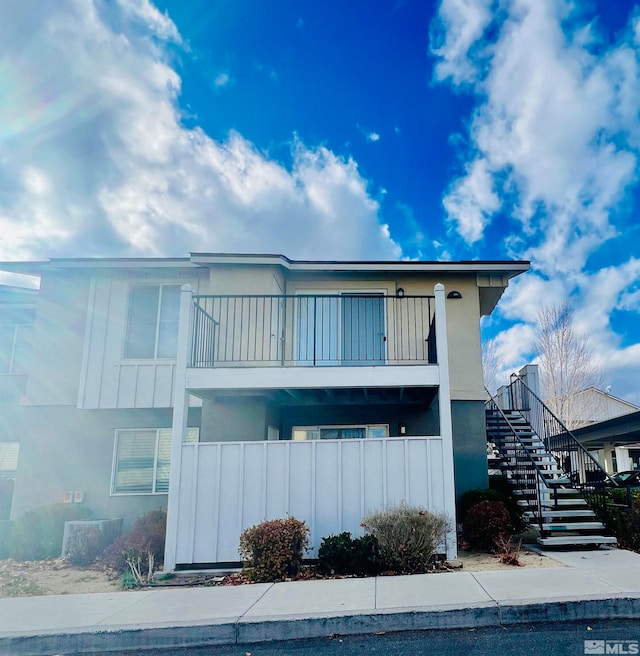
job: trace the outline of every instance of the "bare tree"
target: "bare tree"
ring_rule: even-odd
[[[560,305],[549,305],[541,307],[538,313],[536,335],[534,349],[538,358],[542,393],[546,403],[551,409],[570,429],[574,427],[578,419],[572,409],[572,400],[576,393],[589,387],[601,387],[604,379],[604,371],[594,354],[587,337],[576,332],[574,325],[574,312],[569,302],[565,301]]]
[[[498,385],[499,363],[500,365],[499,352],[499,346],[497,338],[485,340],[482,344],[482,360],[484,385],[491,395],[495,395]]]

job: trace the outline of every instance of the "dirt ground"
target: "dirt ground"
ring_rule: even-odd
[[[86,568],[74,567],[61,560],[53,560],[33,562],[18,562],[11,560],[1,560],[0,565],[0,597],[55,595],[124,591],[118,577],[112,574],[96,568]],[[503,570],[513,569],[513,566],[501,564],[496,557],[486,553],[468,552],[459,552],[459,560],[463,563],[462,571]],[[520,557],[520,561],[524,567],[533,568],[563,566],[553,559],[543,555],[522,550]],[[216,585],[225,584],[219,577],[215,578],[199,576],[188,579],[177,579],[172,583],[188,586]]]

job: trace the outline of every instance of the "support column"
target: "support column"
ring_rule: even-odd
[[[445,289],[443,284],[439,283],[434,286],[435,300],[435,318],[437,358],[439,373],[439,400],[440,434],[442,440],[443,456],[443,471],[445,507],[444,511],[450,519],[452,524],[446,538],[446,551],[447,559],[452,560],[457,559],[457,547],[454,466],[450,385],[447,332]]]
[[[175,569],[176,563],[178,532],[178,517],[181,480],[182,445],[186,437],[189,402],[189,394],[186,388],[186,373],[189,355],[193,322],[193,288],[189,285],[183,285],[181,289],[179,322],[173,402],[172,440],[167,512],[167,524],[165,542],[164,571],[171,571]]]
[[[614,447],[614,451],[616,458],[616,465],[617,471],[625,471],[634,469],[632,460],[630,457],[628,448],[623,446]],[[611,474],[617,472],[611,471]]]

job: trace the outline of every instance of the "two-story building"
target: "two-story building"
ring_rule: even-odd
[[[41,279],[22,394],[0,401],[11,406],[0,440],[21,444],[11,513],[13,518],[34,507],[64,500],[82,502],[102,517],[124,517],[126,525],[147,510],[168,506],[166,567],[237,561],[238,538],[242,529],[262,520],[292,514],[308,522],[314,549],[325,535],[346,530],[359,534],[362,518],[372,510],[403,500],[455,516],[455,495],[488,484],[479,317],[490,314],[511,278],[528,269],[528,262],[298,262],[279,255],[195,254],[185,259],[70,259],[0,264],[0,270],[37,275]],[[456,553],[453,533],[445,544],[449,558]]]

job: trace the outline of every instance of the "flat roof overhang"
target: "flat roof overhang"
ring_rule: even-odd
[[[640,411],[638,411],[572,430],[576,438],[582,443],[587,446],[593,444],[607,442],[617,442],[622,446],[628,444],[632,444],[640,442]]]
[[[292,260],[282,255],[206,253],[193,253],[187,258],[54,258],[38,261],[0,262],[0,270],[15,273],[38,275],[47,270],[55,269],[110,269],[127,268],[142,269],[165,268],[192,268],[225,265],[278,266],[290,271],[299,272],[357,272],[370,273],[374,272],[421,273],[478,273],[497,274],[512,277],[530,269],[530,261],[506,260],[485,261],[481,260],[455,261],[320,261]]]

